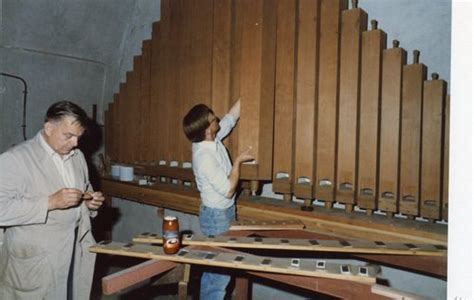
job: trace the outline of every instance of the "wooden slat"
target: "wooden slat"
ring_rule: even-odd
[[[291,258],[262,257],[241,252],[234,252],[230,253],[221,251],[217,248],[210,248],[209,250],[181,249],[181,251],[186,250],[186,255],[180,255],[179,254],[169,255],[163,253],[163,248],[149,245],[139,244],[128,244],[115,242],[111,242],[106,244],[99,243],[89,248],[90,252],[132,257],[136,257],[150,259],[163,259],[176,262],[237,269],[278,273],[299,275],[322,278],[330,278],[364,283],[369,285],[375,283],[375,277],[379,271],[378,266],[365,266],[368,275],[359,275],[359,266],[347,264],[341,264],[330,262],[325,262],[325,267],[320,269],[316,268],[316,259],[300,259],[300,267],[292,267],[290,264]],[[239,263],[234,262],[235,256],[243,256],[244,260]],[[261,262],[266,259],[270,259],[270,265],[261,265]],[[348,269],[348,273],[342,273],[341,267],[345,265]],[[216,256],[211,259],[206,259],[206,255],[210,253]]]
[[[443,220],[448,221],[448,217],[449,206],[448,208],[449,200],[449,146],[450,134],[449,130],[450,126],[450,96],[447,94],[446,99],[444,114],[444,142],[443,165],[443,189],[442,208],[442,212]]]
[[[317,108],[318,115],[317,120],[317,132],[316,136],[317,140],[316,157],[316,176],[314,186],[313,196],[319,200],[323,200],[330,205],[334,200],[335,187],[336,147],[337,119],[337,105],[339,81],[339,64],[340,42],[339,38],[341,27],[341,11],[347,8],[347,0],[323,0],[321,3],[319,57],[318,107]]]
[[[213,12],[212,45],[212,81],[211,104],[213,110],[216,115],[221,117],[228,112],[231,99],[230,91],[231,77],[231,64],[232,42],[232,5],[231,0],[219,0],[214,2]],[[228,145],[228,139],[225,139],[226,145]]]
[[[363,32],[362,37],[361,79],[361,90],[359,120],[358,170],[357,181],[357,205],[361,208],[367,209],[370,212],[377,208],[376,197],[378,193],[377,188],[378,142],[380,94],[381,90],[382,60],[382,52],[386,47],[386,40],[387,36],[385,32],[373,28],[372,30]]]
[[[302,222],[296,219],[290,219],[286,220],[279,220],[265,221],[245,220],[241,220],[232,222],[230,226],[229,230],[279,230],[298,229],[302,229],[306,226]]]
[[[355,202],[356,179],[357,171],[357,134],[358,126],[357,122],[358,114],[358,104],[360,93],[360,67],[361,45],[361,33],[367,29],[367,16],[366,12],[358,8],[353,9],[342,12],[340,73],[338,125],[337,171],[336,190],[336,200],[341,203],[346,203],[346,211],[352,211],[352,206]]]
[[[318,53],[318,39],[319,1],[303,0],[299,2],[298,13],[297,59],[296,80],[296,96],[295,159],[294,192],[297,197],[307,199],[313,199],[312,192],[314,182],[315,169],[314,162],[315,128],[316,98],[317,63]]]
[[[423,91],[422,126],[422,141],[421,166],[420,207],[421,215],[426,218],[436,219],[441,219],[442,193],[443,184],[442,182],[443,176],[442,169],[444,141],[443,140],[443,122],[446,92],[446,82],[442,80],[434,79],[424,82]]]
[[[119,159],[119,141],[120,128],[118,123],[119,117],[119,109],[118,111],[119,105],[119,98],[120,98],[119,94],[114,94],[113,110],[112,111],[113,116],[112,120],[113,134],[113,143],[111,149],[111,153],[112,151],[113,155],[111,155],[111,160],[114,161],[118,161]]]
[[[293,251],[328,252],[349,253],[384,254],[419,256],[447,256],[447,248],[441,245],[421,244],[388,243],[360,240],[351,240],[305,239],[296,239],[288,238],[283,234],[278,238],[244,237],[220,236],[215,237],[199,236],[191,234],[185,234],[182,238],[182,245],[234,248],[255,249],[267,249]],[[138,243],[159,244],[163,244],[163,239],[155,233],[143,233],[133,238],[133,242]]]
[[[381,104],[380,128],[379,171],[378,196],[378,205],[380,210],[385,212],[392,213],[397,211],[398,188],[399,178],[399,167],[400,135],[401,94],[402,76],[402,67],[406,62],[406,50],[399,48],[397,43],[396,47],[383,51],[382,89]]]
[[[271,173],[273,149],[273,127],[275,56],[276,19],[276,2],[268,0],[242,0],[236,5],[242,5],[245,12],[242,30],[242,49],[240,77],[241,115],[240,130],[246,134],[239,134],[239,153],[251,146],[258,167],[247,164],[242,165],[241,178],[246,179],[260,179],[269,180],[273,177]]]
[[[125,148],[123,146],[125,142],[125,127],[126,125],[124,121],[125,119],[125,114],[126,110],[125,103],[126,99],[125,90],[126,90],[125,83],[120,83],[119,90],[119,95],[117,103],[117,113],[118,111],[116,122],[118,129],[118,140],[117,144],[118,154],[118,162],[125,162]]]
[[[402,102],[402,107],[400,165],[400,181],[399,204],[399,211],[404,214],[415,216],[419,216],[420,191],[421,149],[421,127],[423,92],[423,81],[426,80],[426,75],[427,67],[417,62],[403,67]]]
[[[102,278],[102,293],[106,295],[111,295],[140,282],[147,280],[154,276],[161,274],[177,266],[177,263],[164,260],[150,260],[140,264],[126,269],[112,274]]]
[[[141,78],[140,83],[140,117],[138,118],[140,123],[140,138],[139,145],[141,146],[140,150],[142,154],[140,159],[149,162],[153,160],[151,145],[151,136],[157,133],[151,128],[151,111],[150,90],[151,86],[150,82],[151,54],[152,44],[151,40],[146,40],[143,42],[142,51]]]
[[[292,186],[294,166],[293,156],[294,150],[294,116],[295,94],[295,68],[296,16],[297,2],[292,0],[279,0],[277,6],[277,26],[276,49],[276,66],[275,89],[275,116],[273,164],[273,191],[277,193],[289,194],[292,193]]]
[[[130,156],[131,162],[135,163],[142,160],[143,153],[142,152],[143,142],[140,137],[144,133],[140,133],[142,125],[140,119],[142,119],[141,110],[141,91],[140,91],[142,56],[135,56],[134,58],[133,69],[129,83],[130,87],[130,108],[129,112],[131,121],[128,125],[130,130],[130,139],[131,143],[130,148]]]

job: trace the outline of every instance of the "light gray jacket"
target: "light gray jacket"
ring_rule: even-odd
[[[67,277],[74,246],[75,248],[73,286],[73,299],[89,299],[95,260],[95,254],[89,253],[88,248],[96,242],[91,233],[90,212],[83,202],[78,208],[48,211],[48,196],[66,186],[51,157],[41,144],[41,133],[38,133],[34,138],[14,147],[0,155],[0,226],[6,227],[3,244],[0,250],[0,300],[17,299],[66,299],[67,285]],[[76,188],[84,191],[89,185],[88,169],[82,152],[78,151],[71,157],[74,167]],[[74,233],[77,223],[78,214],[80,214],[77,239],[74,244]]]

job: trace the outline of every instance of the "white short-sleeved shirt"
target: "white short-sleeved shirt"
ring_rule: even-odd
[[[231,171],[232,165],[227,150],[221,140],[226,137],[235,125],[237,120],[230,114],[226,114],[219,124],[220,128],[214,141],[204,141],[197,143],[193,143],[192,148],[192,162],[196,183],[201,196],[202,204],[208,207],[223,209],[230,207],[234,204],[235,195],[231,198],[225,198],[230,188],[230,183],[228,177]]]

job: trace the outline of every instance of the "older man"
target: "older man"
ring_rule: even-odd
[[[88,119],[86,113],[73,102],[63,101],[53,104],[47,111],[43,128],[35,137],[12,148],[0,155],[0,226],[5,228],[3,245],[0,251],[0,299],[89,299],[95,256],[86,249],[95,242],[91,232],[90,217],[94,217],[104,200],[102,193],[92,191],[89,181],[88,170],[85,159],[81,151],[77,149],[78,141],[85,131]]]

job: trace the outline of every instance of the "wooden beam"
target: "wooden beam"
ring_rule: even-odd
[[[145,262],[118,272],[107,276],[102,278],[102,292],[106,295],[110,295],[157,275],[161,274],[177,266],[178,264],[174,262],[163,260],[150,260]]]

